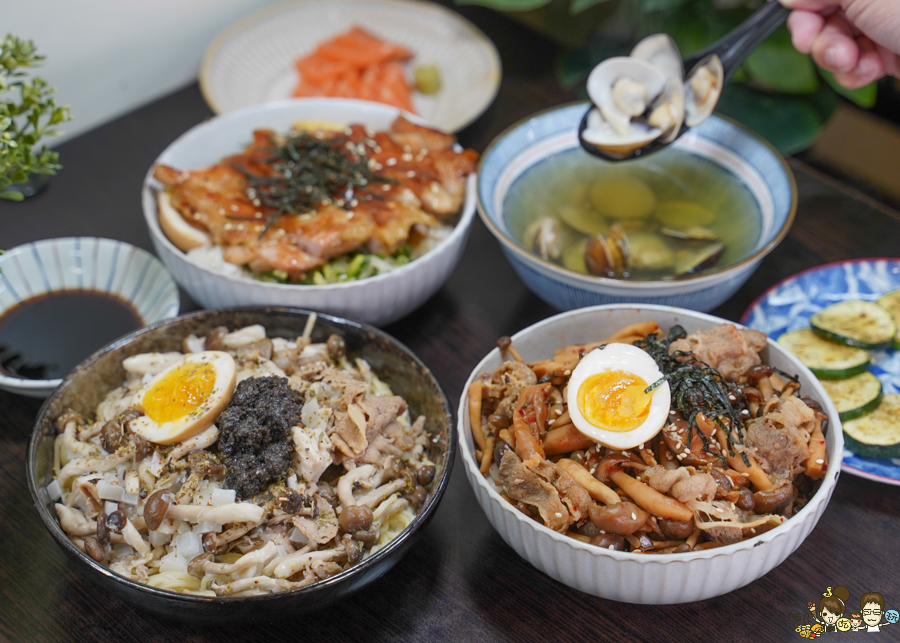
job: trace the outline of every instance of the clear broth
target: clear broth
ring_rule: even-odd
[[[557,218],[561,252],[561,256],[553,261],[570,269],[585,273],[583,250],[591,236],[568,225],[560,215],[564,208],[581,209],[596,220],[597,230],[605,235],[609,225],[620,223],[626,230],[631,245],[633,238],[655,234],[663,227],[687,228],[700,226],[712,232],[725,247],[720,258],[706,273],[735,263],[750,255],[761,233],[761,218],[758,203],[742,180],[712,161],[688,152],[672,148],[642,159],[617,163],[602,162],[577,148],[556,155],[526,170],[513,184],[504,201],[504,218],[508,230],[523,247],[532,251],[535,224],[544,217]],[[652,190],[656,205],[644,216],[619,216],[625,214],[635,215],[635,211],[600,213],[591,195],[592,186],[601,181],[605,185],[596,194],[608,194],[609,186],[633,183],[635,179]],[[672,221],[664,212],[672,202],[690,202],[713,214],[714,221],[698,223],[680,220],[677,226],[663,224],[658,217]],[[671,279],[680,276],[675,266],[659,267],[659,261],[639,259],[626,278],[637,280]],[[683,257],[703,246],[695,241],[676,241],[664,236],[663,242],[674,256]],[[631,207],[627,194],[618,194],[612,199],[602,199],[601,209],[616,210],[608,204],[617,198],[624,198],[626,211]],[[632,245],[632,256],[647,257],[640,244]],[[643,212],[647,202],[643,201],[636,208]],[[653,241],[653,249],[658,251],[658,242]]]
[[[6,375],[27,379],[55,379],[64,377],[78,364],[97,350],[121,336],[143,326],[143,321],[132,305],[117,296],[93,290],[66,290],[48,293],[25,300],[6,311],[0,318],[0,372]]]

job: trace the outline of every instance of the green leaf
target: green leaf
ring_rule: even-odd
[[[641,4],[641,10],[646,13],[665,10],[679,7],[686,4],[692,0],[644,0]]]
[[[742,85],[728,85],[715,111],[742,123],[762,136],[775,146],[782,154],[789,155],[807,148],[815,141],[822,127],[836,107],[837,101],[835,94],[829,90],[822,90],[813,94],[801,96],[780,95],[767,93]]]
[[[570,14],[574,15],[586,10],[593,6],[606,2],[611,0],[571,0],[571,2],[569,10]]]
[[[0,193],[0,198],[9,200],[14,201],[24,201],[24,196],[21,192],[13,191],[5,191]]]
[[[797,51],[791,43],[790,36],[785,27],[781,27],[750,55],[745,65],[747,71],[753,80],[766,88],[790,94],[806,94],[814,92],[820,87],[814,65],[810,57]]]
[[[839,94],[847,98],[859,106],[868,109],[872,108],[875,105],[877,97],[877,83],[872,83],[861,88],[851,90],[838,83],[834,76],[831,72],[820,68],[819,73],[834,90]]]
[[[501,11],[527,11],[539,8],[550,3],[551,0],[455,0],[456,4],[463,5],[477,5],[484,6]]]

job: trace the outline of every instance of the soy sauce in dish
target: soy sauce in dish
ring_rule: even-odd
[[[113,340],[144,325],[140,316],[131,304],[112,294],[91,290],[65,290],[43,294],[23,301],[0,316],[0,374],[27,379],[54,379],[64,377],[84,359]]]

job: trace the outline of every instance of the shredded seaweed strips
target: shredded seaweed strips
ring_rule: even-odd
[[[269,220],[260,237],[284,214],[302,214],[314,211],[324,203],[347,209],[354,207],[360,202],[384,197],[365,188],[372,183],[397,183],[393,180],[370,170],[366,146],[375,142],[368,139],[357,145],[344,134],[320,138],[308,132],[302,131],[279,142],[275,135],[268,135],[270,156],[262,161],[272,169],[271,174],[263,176],[249,173],[245,168],[237,164],[233,166],[244,175],[248,182],[247,195],[255,204],[272,209],[271,213],[264,216]]]
[[[729,455],[735,456],[734,443],[743,444],[743,423],[741,419],[742,411],[748,408],[749,404],[741,388],[725,380],[720,373],[695,357],[690,352],[680,351],[669,352],[670,343],[688,336],[685,329],[678,324],[671,328],[667,337],[661,340],[656,332],[634,343],[653,358],[669,383],[671,391],[672,407],[681,412],[689,425],[687,440],[689,445],[692,436],[691,432],[696,430],[703,441],[706,451],[710,452],[707,436],[697,428],[697,416],[701,413],[718,424],[728,437]],[[742,460],[749,466],[746,455],[741,453]]]

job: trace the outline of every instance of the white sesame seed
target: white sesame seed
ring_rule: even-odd
[[[636,515],[633,511],[631,515],[632,520],[636,520]]]
[[[563,372],[564,376],[570,376],[571,374],[571,370],[567,369]]]
[[[412,161],[413,157],[413,155],[407,152],[401,155],[401,159],[405,162],[407,162]]]
[[[393,166],[397,164],[397,159],[392,157],[393,158],[389,158],[385,161],[385,165],[389,166]]]
[[[562,409],[556,409],[556,411],[555,411],[558,416],[562,415],[563,412]]]
[[[615,546],[611,544],[611,545],[608,546],[608,549],[611,550],[615,550]]]
[[[676,411],[674,410],[670,410],[669,414],[671,415],[675,415],[676,413]]]
[[[562,517],[562,514],[558,512],[556,512],[555,515],[555,517],[560,518]]]
[[[817,459],[816,462],[818,464],[824,464],[824,460],[822,459]]]
[[[750,414],[749,410],[745,409],[744,408],[741,412],[742,415],[750,415]]]
[[[645,444],[643,443],[641,443],[638,448],[640,449],[644,449],[645,448]]]
[[[412,170],[411,170],[407,172],[406,175],[408,178],[412,178],[416,176],[416,172]]]

